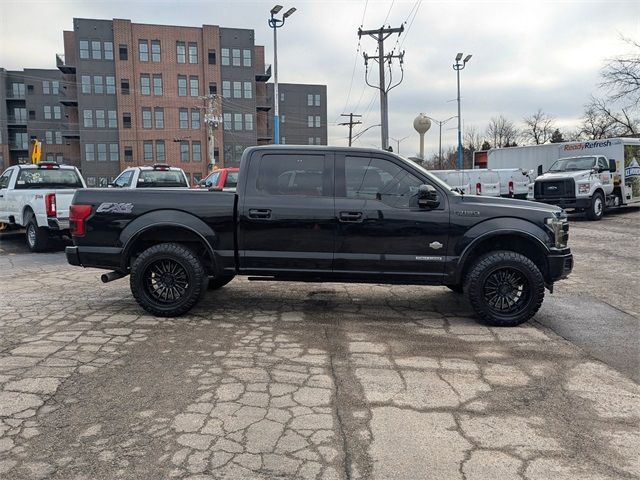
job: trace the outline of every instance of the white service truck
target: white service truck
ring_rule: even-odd
[[[44,251],[48,246],[51,236],[69,235],[69,207],[77,188],[87,187],[77,167],[49,162],[42,162],[38,164],[26,164],[10,166],[0,176],[0,225],[3,229],[19,227],[26,228],[26,238],[29,249],[33,251]]]
[[[590,220],[599,220],[603,215],[606,208],[640,203],[640,139],[628,138],[609,139],[496,149],[489,150],[487,155],[489,168],[519,168],[537,170],[538,175],[533,183],[529,186],[528,199],[556,205],[566,209],[585,212]]]

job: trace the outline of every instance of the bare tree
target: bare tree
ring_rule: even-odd
[[[495,147],[503,147],[516,141],[519,135],[519,132],[514,123],[504,117],[504,116],[500,115],[497,117],[491,117],[486,133],[490,140],[492,140],[492,145]]]
[[[610,59],[607,62],[601,71],[602,81],[599,86],[608,90],[607,97],[611,102],[622,101],[636,107],[640,106],[640,43],[628,38],[623,38],[623,40],[635,49],[635,53]]]
[[[554,119],[539,108],[538,111],[530,116],[523,119],[525,126],[522,132],[523,139],[532,141],[534,144],[538,145],[546,143],[551,140],[551,138],[555,129]]]
[[[595,107],[591,104],[586,106],[586,108],[579,129],[579,136],[582,138],[592,140],[617,136],[617,131],[614,123],[611,119],[601,115]]]
[[[587,110],[592,110],[597,116],[601,117],[600,122],[604,124],[610,124],[613,135],[623,136],[630,135],[637,135],[640,131],[640,119],[632,116],[638,112],[633,108],[633,105],[625,107],[621,107],[620,111],[616,111],[603,99],[592,96],[590,102],[587,106]]]
[[[481,134],[476,126],[467,126],[465,129],[464,139],[464,143],[467,148],[473,152],[480,149],[482,144],[484,140],[484,136]]]

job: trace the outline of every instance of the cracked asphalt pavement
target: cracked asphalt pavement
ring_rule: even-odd
[[[637,265],[637,210],[607,218],[597,225],[572,221],[571,241],[576,257],[576,274],[548,298],[536,321],[510,330],[477,325],[464,298],[440,287],[270,283],[235,280],[219,292],[211,292],[190,315],[175,319],[155,318],[142,311],[131,297],[126,279],[102,285],[97,271],[67,266],[60,252],[34,255],[23,251],[22,238],[7,234],[0,243],[0,478],[15,479],[482,479],[621,479],[640,478],[640,390],[634,378],[638,357],[616,364],[616,349],[627,351],[639,342],[637,284],[628,284]],[[579,331],[581,317],[589,328],[600,328],[592,317],[610,308],[615,321],[631,331],[631,338],[606,352]],[[626,229],[635,234],[608,262],[618,269],[596,276],[597,255],[606,256],[615,246],[599,242]],[[564,332],[556,333],[565,317]]]

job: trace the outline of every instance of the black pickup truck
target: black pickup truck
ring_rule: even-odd
[[[416,164],[391,153],[377,150],[333,147],[265,146],[248,148],[243,154],[236,192],[197,190],[79,190],[74,197],[70,217],[74,246],[67,247],[66,254],[69,264],[113,270],[101,277],[106,282],[129,275],[132,294],[144,309],[157,316],[178,316],[190,310],[208,289],[219,289],[238,275],[260,280],[445,285],[455,292],[465,291],[480,320],[490,325],[515,326],[534,316],[543,301],[545,286],[552,292],[553,283],[571,273],[573,258],[567,246],[568,222],[561,208],[519,200],[461,195]]]

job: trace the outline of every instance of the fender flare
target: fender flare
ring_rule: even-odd
[[[147,213],[135,219],[126,226],[120,234],[120,242],[122,246],[121,265],[123,271],[128,271],[129,258],[131,250],[140,236],[151,229],[163,226],[181,228],[190,231],[199,237],[205,246],[210,256],[213,263],[213,268],[216,273],[218,272],[218,264],[214,246],[217,244],[218,238],[214,231],[203,221],[194,215],[181,211],[164,209]]]
[[[508,219],[504,218],[493,219],[477,224],[465,233],[456,246],[456,253],[459,253],[459,259],[454,273],[455,283],[462,281],[462,273],[467,264],[469,258],[477,246],[487,239],[510,235],[511,236],[518,236],[533,241],[538,248],[539,252],[544,254],[545,257],[550,254],[549,246],[546,242],[549,238],[548,234],[540,227],[528,221],[519,218],[509,217]],[[509,226],[501,225],[505,219],[509,221]]]

